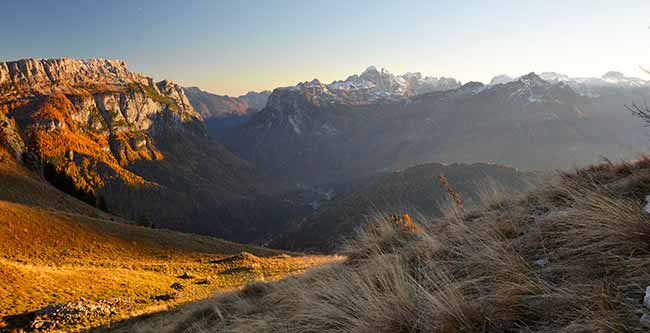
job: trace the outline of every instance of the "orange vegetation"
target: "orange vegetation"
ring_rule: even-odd
[[[108,135],[78,129],[70,115],[75,111],[75,107],[65,95],[55,94],[46,98],[30,116],[33,125],[29,128],[32,149],[55,166],[59,172],[64,172],[73,178],[79,188],[91,192],[96,188],[104,186],[104,179],[97,170],[97,165],[102,164],[114,170],[122,180],[129,184],[146,184],[145,180],[124,168],[129,162],[142,159],[162,159],[162,154],[155,149],[134,150],[130,143],[136,134],[120,133],[116,136],[123,148],[119,153],[119,161],[111,154]],[[70,153],[83,155],[82,163],[78,164],[65,157]],[[50,124],[58,124],[53,129]]]
[[[72,332],[125,319],[135,315],[167,309],[181,303],[207,297],[217,292],[236,288],[256,279],[277,280],[289,274],[299,273],[312,266],[334,261],[335,257],[285,256],[276,251],[233,243],[213,238],[119,223],[124,221],[74,199],[35,177],[13,160],[4,158],[0,165],[0,271],[0,331],[20,332],[29,327],[31,312],[56,303],[84,301],[90,302],[122,297],[128,301],[113,314],[66,326],[56,327],[58,331]],[[184,285],[182,293],[177,293],[169,287],[178,281]],[[193,278],[178,278],[186,272]],[[242,256],[236,255],[244,251],[252,254]],[[0,147],[0,156],[6,156],[4,150]]]

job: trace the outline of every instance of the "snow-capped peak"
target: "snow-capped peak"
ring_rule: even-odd
[[[623,73],[616,71],[609,71],[602,76],[603,79],[608,80],[622,80],[626,79],[625,75]]]
[[[539,76],[533,72],[530,73],[525,75],[518,78],[517,81],[525,84],[529,86],[541,86],[546,85],[549,83],[548,82],[544,80]]]
[[[570,80],[570,79],[567,75],[559,73],[553,72],[544,72],[540,74],[540,77],[544,80],[550,82],[565,82]]]
[[[513,81],[515,80],[511,77],[505,74],[500,74],[502,75],[498,75],[493,78],[488,85],[492,86],[495,85],[508,83]]]
[[[487,88],[483,83],[471,81],[452,91],[450,91],[448,96],[453,97],[457,97],[477,94]]]
[[[573,87],[580,85],[584,88],[589,87],[612,87],[614,86],[629,87],[650,86],[650,82],[639,78],[625,76],[623,73],[616,71],[609,71],[600,78],[592,77],[581,77],[573,78],[561,73],[551,72],[545,72],[539,75],[541,78],[550,82],[564,82]]]
[[[650,82],[639,78],[633,77],[626,77],[623,73],[615,71],[610,71],[603,75],[601,79],[609,83],[615,85],[629,86],[634,87],[646,86],[650,85]]]
[[[320,95],[327,98],[323,100],[345,103],[365,104],[382,99],[396,100],[435,91],[456,89],[461,86],[460,82],[452,78],[422,76],[419,72],[411,72],[401,75],[395,75],[383,68],[379,70],[374,66],[369,66],[360,74],[349,75],[345,80],[334,81],[329,84],[323,84],[316,79],[309,82],[304,82],[292,87],[284,88],[284,90],[303,92],[309,91],[311,95]]]

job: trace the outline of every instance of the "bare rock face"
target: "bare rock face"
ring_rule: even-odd
[[[13,121],[9,119],[6,115],[0,113],[0,145],[4,146],[17,160],[22,160],[22,154],[25,150],[25,146],[17,130]]]
[[[62,58],[60,59],[25,59],[12,62],[0,63],[0,87],[8,88],[3,95],[9,95],[22,96],[34,94],[47,94],[55,92],[72,92],[79,87],[118,88],[130,82],[147,83],[147,78],[143,75],[130,72],[123,61],[98,59],[80,60]]]
[[[74,109],[69,116],[77,123],[102,131],[124,131],[133,130],[146,131],[150,129],[163,113],[173,113],[177,123],[201,119],[200,115],[194,110],[181,87],[170,81],[162,81],[156,84],[152,79],[140,74],[130,72],[123,61],[98,59],[76,60],[63,58],[42,60],[38,59],[26,59],[12,62],[0,63],[0,101],[6,103],[19,99],[27,99],[59,93],[64,94],[74,105]]]

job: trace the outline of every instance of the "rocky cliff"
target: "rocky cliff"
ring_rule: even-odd
[[[12,96],[16,97],[27,96],[57,92],[72,92],[94,88],[110,89],[108,88],[118,89],[131,82],[136,82],[148,85],[150,79],[142,75],[130,72],[123,61],[98,59],[78,60],[63,58],[61,59],[26,59],[10,62],[0,63],[0,85],[3,89],[1,92],[3,96]]]
[[[155,82],[152,78],[129,71],[125,62],[112,60],[28,59],[0,64],[0,143],[18,158],[56,186],[102,208],[145,224],[205,233],[234,238],[249,231],[254,209],[258,205],[257,196],[270,192],[271,183],[258,176],[251,165],[237,158],[222,146],[209,140],[202,117],[192,106],[182,87],[169,81]]]

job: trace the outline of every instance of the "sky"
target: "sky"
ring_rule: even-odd
[[[463,81],[488,81],[499,73],[516,76],[532,72],[556,71],[573,77],[600,76],[609,70],[618,70],[628,75],[649,78],[638,66],[650,67],[650,0],[610,0],[551,0],[539,1],[521,0],[439,1],[431,0],[407,1],[362,0],[332,1],[247,0],[236,1],[200,0],[0,0],[0,62],[28,58],[108,58],[125,60],[131,70],[151,76],[158,80],[169,79],[186,86],[197,86],[214,93],[236,96],[244,93],[291,85],[316,78],[328,82],[361,72],[371,64],[397,74],[419,71],[426,75],[452,77]]]

